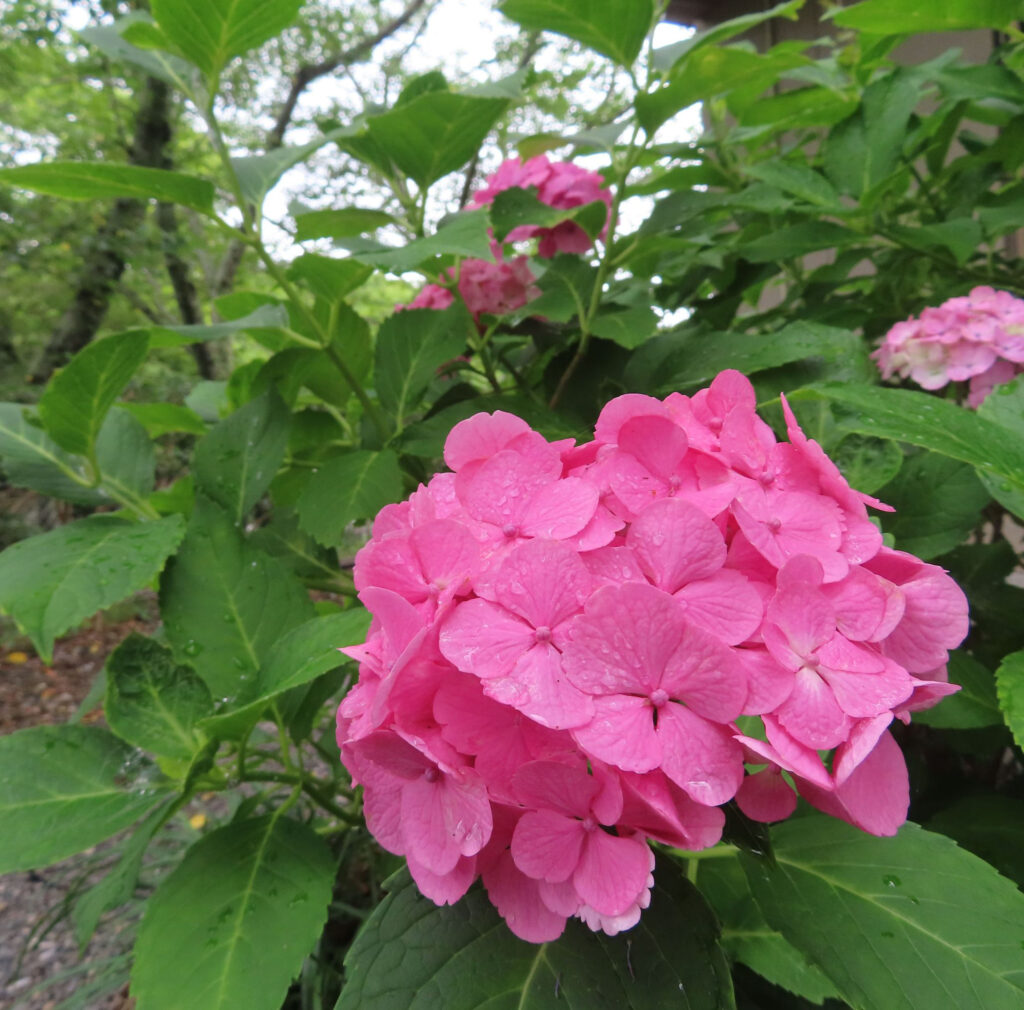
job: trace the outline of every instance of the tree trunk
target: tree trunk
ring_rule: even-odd
[[[111,299],[125,266],[127,249],[145,214],[146,202],[134,199],[117,199],[101,229],[84,245],[82,263],[71,303],[63,314],[33,370],[29,382],[44,384],[52,373],[92,340],[106,315]],[[142,91],[129,158],[129,164],[147,167],[163,167],[170,135],[167,84],[153,78],[147,78]]]

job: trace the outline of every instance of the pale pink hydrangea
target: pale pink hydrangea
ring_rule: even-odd
[[[507,159],[486,181],[486,185],[474,194],[470,206],[479,207],[491,204],[498,193],[511,188],[532,188],[537,190],[537,198],[542,204],[561,209],[571,209],[598,201],[604,202],[610,210],[612,198],[600,175],[569,162],[552,162],[543,154],[523,162],[518,158]],[[506,240],[512,242],[536,238],[538,242],[538,255],[548,259],[559,253],[584,253],[591,247],[592,241],[584,229],[573,221],[564,221],[551,228],[529,225],[517,227],[508,234]]]
[[[721,806],[733,798],[751,819],[774,822],[792,814],[799,795],[818,808],[877,835],[892,835],[906,818],[909,796],[906,766],[889,726],[950,694],[945,661],[967,633],[967,599],[943,569],[886,547],[865,509],[884,505],[855,491],[785,406],[789,440],[782,443],[756,414],[753,387],[732,370],[692,397],[624,395],[603,408],[591,443],[549,442],[518,418],[498,410],[456,424],[444,447],[448,467],[405,501],[382,510],[355,564],[355,584],[373,619],[367,641],[343,651],[360,662],[359,680],[337,710],[342,759],[363,790],[368,827],[387,850],[405,856],[421,891],[437,903],[456,902],[478,876],[513,933],[535,943],[557,938],[572,915],[610,935],[634,925],[651,899],[654,841],[694,851],[718,843],[725,822]]]
[[[518,256],[508,260],[501,258],[500,253],[495,261],[470,258],[462,261],[457,268],[450,268],[446,275],[449,281],[457,281],[455,287],[472,316],[479,321],[480,315],[503,315],[522,307],[540,295],[526,256]],[[396,310],[425,308],[439,310],[447,309],[455,300],[451,290],[438,284],[429,284],[424,286],[410,303],[396,306]]]
[[[1024,301],[1007,292],[981,286],[973,289],[969,295],[951,298],[939,306],[926,308],[919,317],[898,323],[888,332],[879,348],[872,355],[886,380],[894,375],[911,379],[926,390],[940,389],[950,382],[969,381],[967,405],[976,408],[995,387],[1009,381],[1024,370]]]

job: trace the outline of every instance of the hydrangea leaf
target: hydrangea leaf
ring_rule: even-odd
[[[185,992],[188,1004],[211,1010],[277,1010],[323,927],[337,867],[327,844],[310,827],[293,818],[274,814],[259,818],[234,822],[203,837],[187,852],[183,861],[160,885],[149,900],[135,947],[131,991],[144,1010],[178,1010]]]
[[[838,998],[838,993],[828,979],[777,931],[770,927],[753,899],[747,879],[736,858],[701,860],[699,871],[699,886],[722,924],[722,945],[731,958],[745,965],[775,984],[815,1004],[821,1004],[825,998]]]
[[[125,828],[166,796],[165,792],[151,788],[137,789],[130,771],[138,763],[135,750],[103,729],[73,725],[33,727],[0,737],[0,815],[4,825],[0,837],[0,873],[45,866],[88,848]]]
[[[170,650],[156,641],[133,633],[120,644],[109,657],[106,665],[107,681],[104,714],[112,730],[124,740],[162,756],[185,759],[191,758],[202,744],[203,738],[196,730],[196,721],[212,713],[213,703],[208,687],[189,667],[176,664]]]
[[[254,674],[279,637],[312,615],[312,606],[300,582],[282,563],[247,543],[226,513],[203,495],[199,495],[181,548],[161,580],[160,600],[167,636],[178,655],[193,666],[217,698],[244,700],[254,687]]]
[[[1006,722],[1013,734],[1018,746],[1024,746],[1024,649],[1005,657],[996,673],[997,691],[1000,705]]]
[[[546,30],[567,36],[627,67],[636,60],[648,32],[653,15],[653,4],[648,0],[506,0],[501,6],[501,12],[528,31]]]
[[[372,451],[360,450],[335,457],[319,465],[307,484],[297,505],[300,527],[326,546],[338,546],[343,540],[346,528],[352,521],[372,518],[382,507],[399,499],[402,494],[402,477],[397,455],[391,450]]]
[[[16,543],[0,554],[0,609],[9,614],[31,638],[41,657],[50,662],[54,640],[94,613],[121,600],[143,587],[159,572],[184,535],[184,523],[178,515],[140,524],[109,515],[95,515]]]
[[[66,451],[83,455],[91,453],[107,412],[144,359],[149,344],[144,331],[125,331],[91,343],[81,351],[51,380],[39,402],[39,417],[50,436]]]
[[[347,982],[335,1010],[352,1010],[371,1006],[378,1010],[478,1010],[502,1007],[530,1010],[656,1010],[686,1006],[694,1010],[730,1010],[735,1006],[728,967],[717,941],[717,923],[701,896],[682,876],[679,866],[664,860],[656,867],[652,902],[636,927],[615,937],[604,936],[573,920],[558,941],[534,945],[516,938],[504,924],[479,885],[453,906],[439,907],[420,895],[406,870],[394,877],[390,893],[362,927],[346,958]]]
[[[839,821],[816,815],[784,823],[772,831],[776,869],[741,855],[752,892],[768,923],[822,970],[853,1010],[930,1010],[937,1006],[954,1006],[961,1010],[1015,1010],[1024,999],[1020,941],[1024,933],[1024,895],[983,861],[956,846],[950,839],[907,823],[895,838],[875,838]]]
[[[197,488],[226,509],[235,523],[240,522],[270,485],[284,456],[287,444],[290,413],[278,394],[272,389],[243,406],[213,428],[196,446],[194,468]]]

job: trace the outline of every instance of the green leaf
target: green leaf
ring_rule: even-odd
[[[951,402],[924,393],[855,384],[823,383],[806,387],[793,395],[794,399],[828,399],[832,404],[837,420],[845,429],[922,446],[945,456],[973,464],[982,476],[991,475],[1006,492],[1024,495],[1024,444],[1008,429]]]
[[[198,720],[213,713],[213,701],[207,686],[189,667],[176,665],[169,649],[153,640],[133,632],[111,654],[106,663],[107,689],[104,704],[104,715],[112,731],[126,741],[163,757],[190,759],[204,742],[195,729]]]
[[[351,128],[345,127],[327,132],[302,145],[277,147],[262,154],[232,158],[231,163],[243,196],[257,206],[261,206],[267,194],[277,183],[285,172],[306,159],[313,153],[327,144],[351,135]]]
[[[382,507],[400,499],[403,494],[402,476],[397,455],[391,450],[373,451],[361,450],[337,456],[319,464],[306,486],[297,505],[300,526],[324,546],[338,546],[343,540],[346,527],[355,520],[372,519]]]
[[[167,403],[146,403],[124,402],[117,405],[118,409],[126,410],[141,424],[151,438],[156,438],[169,433],[180,433],[203,435],[207,432],[206,424],[194,411],[182,405]]]
[[[0,837],[0,873],[46,866],[83,850],[124,829],[163,798],[155,788],[136,789],[128,774],[136,761],[134,750],[103,729],[71,725],[28,728],[0,737],[0,816],[4,825]]]
[[[683,41],[656,49],[652,55],[652,66],[659,70],[669,69],[702,47],[720,44],[746,32],[770,19],[777,17],[784,17],[790,20],[797,20],[799,11],[804,5],[805,0],[787,0],[769,9],[739,16],[719,23],[708,29],[699,32]]]
[[[844,357],[864,357],[863,341],[851,332],[815,323],[799,321],[769,334],[755,335],[736,333],[681,333],[663,362],[657,377],[658,389],[670,390],[683,386],[707,385],[723,368],[735,368],[747,375],[811,357],[837,358]]]
[[[87,346],[52,378],[39,402],[39,417],[54,441],[71,453],[90,455],[106,414],[144,359],[148,348],[147,340],[137,332],[128,331],[95,341]]]
[[[288,280],[298,281],[302,283],[317,295],[329,302],[337,302],[364,283],[371,275],[373,271],[370,267],[350,257],[342,259],[307,253],[296,258],[288,269]]]
[[[927,4],[907,3],[902,0],[868,0],[862,3],[836,10],[834,20],[837,25],[883,35],[973,29],[988,29],[995,30],[1008,27],[1019,14],[1019,3],[1015,0],[931,0]]]
[[[340,647],[358,644],[365,640],[370,618],[366,609],[356,608],[337,613],[316,617],[292,629],[275,643],[259,673],[254,698],[241,708],[202,720],[201,727],[212,735],[231,738],[255,723],[268,704],[284,692],[303,685],[346,662],[347,658],[339,652]]]
[[[942,833],[995,867],[997,871],[1024,886],[1024,850],[1019,841],[1024,835],[1024,802],[1019,798],[1006,795],[979,794],[966,797],[945,808],[927,822],[928,830]]]
[[[628,350],[632,350],[644,343],[657,331],[658,318],[650,307],[644,305],[638,305],[619,311],[607,311],[600,314],[592,321],[590,329],[594,335],[611,340]]]
[[[549,31],[567,36],[627,67],[631,66],[638,56],[651,24],[654,12],[651,0],[504,0],[500,8],[502,13],[528,31]]]
[[[721,944],[731,958],[745,965],[773,983],[819,1006],[824,999],[839,997],[829,980],[777,931],[770,927],[754,901],[748,882],[737,858],[718,858],[699,861],[699,885],[722,926]]]
[[[81,459],[69,455],[39,427],[28,420],[32,413],[26,405],[15,403],[0,403],[0,456],[6,478],[15,486],[26,487],[54,497],[85,505],[105,503],[108,499],[99,488],[90,487]]]
[[[1020,377],[1011,382],[997,387],[987,396],[978,409],[978,415],[1011,431],[1019,441],[1024,438],[1024,382]],[[1019,517],[1024,517],[1024,489],[1017,489],[990,475],[981,472],[982,481],[999,503]]]
[[[524,943],[509,931],[479,885],[453,906],[438,907],[420,895],[406,870],[395,876],[391,891],[360,930],[345,959],[347,981],[335,1010],[481,1010],[485,1007],[505,1010],[666,1010],[683,1006],[691,1010],[731,1010],[735,1007],[728,967],[717,943],[717,924],[698,891],[683,878],[679,867],[666,859],[657,866],[651,906],[643,912],[638,926],[613,938],[593,931],[573,919],[557,941],[539,944]]]
[[[1003,720],[996,694],[996,683],[992,672],[967,653],[959,650],[955,650],[950,653],[948,664],[949,682],[961,685],[961,690],[933,708],[913,713],[913,721],[941,729],[970,729],[1001,725]]]
[[[838,193],[824,176],[803,164],[780,161],[766,161],[754,164],[746,168],[747,173],[755,178],[776,188],[799,197],[808,203],[834,211],[843,209]]]
[[[776,869],[744,855],[740,857],[756,900],[769,924],[820,967],[854,1010],[934,1010],[937,1006],[969,1010],[1013,1010],[1021,1006],[1024,975],[1020,954],[1024,927],[1024,895],[977,857],[956,847],[951,840],[908,823],[895,838],[875,838],[837,820],[815,816],[796,819],[772,829]]]
[[[947,249],[959,265],[963,266],[979,249],[983,242],[982,226],[979,222],[969,217],[961,217],[935,224],[913,227],[895,226],[889,230],[892,236],[905,245],[911,248],[925,251],[937,248]]]
[[[185,528],[179,516],[138,524],[111,515],[95,515],[18,542],[0,553],[0,609],[9,614],[32,640],[41,657],[51,662],[53,641],[92,614],[119,601],[145,586],[161,569],[182,538]]]
[[[280,813],[256,819],[234,822],[203,837],[189,849],[180,865],[162,882],[148,902],[135,947],[131,991],[142,1010],[180,1010],[184,993],[189,1005],[210,1010],[277,1010],[319,935],[326,917],[335,875],[335,860],[325,842],[308,826]]]
[[[126,503],[138,503],[152,492],[155,481],[156,460],[153,445],[143,425],[130,414],[115,407],[106,416],[96,441],[96,461],[102,477],[101,489],[106,498]]]
[[[505,99],[481,98],[444,91],[432,91],[420,95],[407,103],[368,120],[368,137],[407,175],[421,187],[425,187],[468,162],[509,104]]]
[[[439,255],[491,259],[490,240],[488,233],[488,214],[486,210],[464,211],[452,215],[442,223],[434,234],[411,241],[396,249],[384,249],[355,253],[352,259],[397,273],[402,273],[424,265]]]
[[[638,121],[650,135],[678,111],[696,103],[743,88],[753,91],[773,85],[790,70],[807,65],[812,62],[800,52],[808,43],[799,42],[779,45],[764,53],[759,53],[744,45],[700,47],[675,67],[667,83],[659,89],[638,95],[635,101]]]
[[[898,71],[873,83],[864,90],[861,107],[857,113],[838,124],[830,131],[823,148],[825,172],[839,191],[859,198],[870,192],[896,168],[907,134],[910,117],[920,99],[919,86],[906,74]]]
[[[320,238],[342,238],[360,235],[395,222],[393,216],[383,211],[351,207],[331,210],[305,210],[295,213],[296,240],[300,242]]]
[[[740,252],[742,257],[752,263],[764,263],[797,258],[818,250],[838,248],[857,242],[861,237],[855,232],[840,225],[826,221],[807,221],[771,231],[760,237],[742,244]]]
[[[214,185],[207,180],[166,170],[119,164],[80,162],[46,162],[36,164],[0,169],[0,183],[47,195],[77,200],[126,198],[142,200],[155,199],[187,206],[208,216],[213,216]]]
[[[583,257],[561,253],[550,261],[536,284],[543,293],[529,304],[532,314],[557,322],[566,322],[572,319],[582,319],[586,314],[597,274],[596,269],[588,264]]]
[[[167,347],[174,347],[217,339],[245,331],[261,329],[274,329],[287,327],[289,322],[288,314],[284,306],[272,304],[264,304],[243,316],[218,323],[155,327],[150,329],[150,346],[154,348]]]
[[[210,77],[215,77],[230,60],[267,41],[288,27],[295,18],[301,5],[301,0],[152,0],[151,7],[153,17],[168,39],[176,45],[184,55]]]
[[[901,468],[904,457],[898,445],[888,440],[852,433],[844,436],[829,454],[852,487],[866,494],[873,494],[895,477]]]
[[[1019,747],[1024,747],[1024,649],[1006,656],[996,672],[996,680],[999,703],[1007,726],[1010,728]]]
[[[125,31],[133,25],[153,23],[150,15],[143,11],[134,11],[108,25],[94,25],[86,28],[77,33],[82,40],[98,49],[105,55],[115,61],[129,63],[151,75],[178,88],[186,94],[193,92],[194,69],[185,61],[169,53],[140,47],[133,44],[124,37]]]
[[[378,396],[383,407],[394,415],[397,428],[401,428],[407,414],[419,405],[421,397],[440,366],[459,355],[465,348],[471,322],[464,308],[458,303],[443,311],[427,310],[407,310],[393,314],[380,327],[376,340],[374,373]]]
[[[490,207],[490,214],[496,240],[503,241],[516,228],[528,225],[552,228],[565,221],[576,221],[592,239],[597,237],[607,221],[608,206],[600,200],[580,206],[566,209],[549,206],[538,199],[536,189],[532,187],[528,189],[514,187],[497,193]]]
[[[899,474],[893,482],[881,490],[880,497],[895,508],[895,515],[883,517],[884,529],[894,535],[897,548],[929,560],[958,546],[982,519],[981,512],[990,500],[990,494],[980,481],[970,465],[935,453],[918,453],[905,461]]]
[[[240,523],[271,483],[283,459],[287,445],[290,413],[278,394],[272,389],[252,400],[211,429],[196,446],[193,467],[197,489],[225,508],[235,523]]]
[[[302,586],[284,565],[245,542],[226,512],[204,496],[198,495],[187,533],[179,551],[161,580],[160,600],[167,636],[177,654],[192,665],[216,698],[246,701],[253,690],[255,674],[277,639],[311,615],[311,604]]]

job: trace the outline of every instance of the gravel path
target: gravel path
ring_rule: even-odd
[[[84,972],[70,918],[60,914],[74,885],[102,858],[107,844],[46,869],[0,876],[0,1006],[6,1010],[128,1010],[134,1005],[124,984],[109,992],[113,980],[127,977],[130,940],[120,934],[117,921],[102,922],[85,952],[89,962],[99,963],[102,968]],[[88,694],[108,654],[130,631],[150,632],[156,626],[154,601],[142,596],[113,616],[121,618],[112,623],[109,616],[95,618],[57,645],[52,665],[45,665],[25,640],[15,638],[7,626],[0,630],[0,735],[36,725],[66,722],[75,712]],[[97,707],[83,716],[83,722],[98,722],[103,716]],[[104,966],[109,980],[102,986],[106,995],[94,992],[102,979]],[[99,878],[95,870],[85,881]]]

